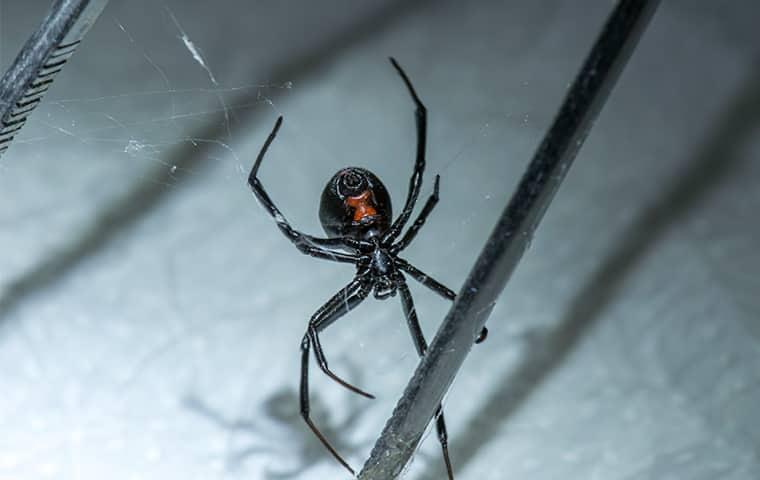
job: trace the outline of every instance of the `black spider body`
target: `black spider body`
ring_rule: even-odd
[[[349,167],[341,170],[332,177],[323,190],[320,206],[320,220],[327,235],[331,238],[345,237],[349,240],[343,248],[358,256],[356,277],[361,280],[362,289],[372,291],[376,299],[384,299],[396,295],[399,273],[389,244],[383,241],[384,234],[388,231],[392,217],[392,209],[391,200],[387,190],[378,177],[366,169],[355,167]]]
[[[367,266],[359,264],[357,270],[357,276],[365,280],[373,288],[374,297],[381,300],[396,295],[399,273],[393,258],[386,248],[377,245],[371,253],[370,259]]]
[[[267,151],[282,123],[282,117],[278,118],[272,131],[262,147],[250,173],[248,181],[257,199],[274,219],[279,229],[301,252],[317,258],[356,265],[355,277],[312,315],[301,343],[301,369],[300,402],[301,414],[309,427],[336,459],[353,474],[353,470],[331,445],[310,418],[308,387],[309,354],[312,349],[319,367],[326,375],[349,390],[369,398],[373,396],[339,377],[330,370],[319,337],[320,332],[360,304],[371,294],[377,299],[383,300],[398,294],[416,350],[420,356],[424,355],[427,344],[420,326],[406,279],[407,275],[446,299],[453,301],[456,293],[398,256],[414,239],[438,201],[440,178],[436,176],[433,193],[427,200],[418,216],[408,229],[401,235],[412,214],[420,191],[425,164],[426,122],[426,110],[408,78],[395,60],[390,60],[404,82],[416,106],[415,115],[417,135],[416,159],[405,204],[399,216],[393,219],[390,195],[380,180],[371,171],[357,167],[347,167],[336,173],[325,186],[321,197],[319,217],[327,238],[316,237],[299,232],[292,227],[272,201],[258,178],[258,170]],[[440,404],[435,418],[438,438],[441,445],[449,479],[453,480],[453,472],[449,459],[446,425]],[[488,333],[485,328],[479,332],[473,332],[475,344],[483,341]]]

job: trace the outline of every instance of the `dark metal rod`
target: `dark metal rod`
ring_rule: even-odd
[[[109,0],[56,0],[38,29],[28,40],[10,67],[0,80],[0,156],[4,153],[17,133],[21,129],[30,113],[40,102],[53,80],[107,4]]]
[[[523,255],[544,213],[559,187],[597,116],[659,2],[655,0],[621,0],[611,14],[569,91],[554,121],[540,145],[451,308],[409,383],[358,477],[362,480],[389,480],[397,477],[411,458],[426,428],[490,314],[497,299]]]

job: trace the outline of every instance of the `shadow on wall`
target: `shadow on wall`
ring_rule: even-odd
[[[460,469],[473,459],[480,448],[496,437],[509,417],[517,412],[530,395],[568,356],[600,318],[602,314],[618,295],[626,277],[663,234],[727,177],[728,173],[739,166],[741,157],[738,153],[760,123],[760,69],[756,69],[737,92],[702,145],[697,146],[695,157],[687,163],[680,175],[675,175],[676,181],[653,204],[644,208],[642,212],[620,236],[621,240],[580,289],[557,327],[533,339],[525,357],[517,368],[496,384],[503,386],[491,395],[478,415],[471,419],[463,434],[454,439],[451,446],[452,460]],[[424,480],[438,480],[437,476],[430,474],[423,477]]]
[[[270,394],[264,401],[261,409],[238,419],[226,419],[223,413],[212,408],[197,395],[190,394],[185,396],[182,402],[185,408],[227,431],[230,445],[225,455],[225,466],[228,471],[244,469],[248,461],[266,462],[264,478],[268,480],[283,480],[299,478],[308,470],[321,463],[327,463],[343,469],[307,426],[300,414],[298,391],[294,388],[286,388]],[[312,418],[334,447],[343,455],[350,458],[362,455],[371,445],[371,437],[364,442],[353,443],[348,440],[371,403],[348,392],[349,401],[341,404],[343,411],[336,411],[334,406],[327,405],[318,394],[312,393],[310,400]],[[349,377],[356,380],[358,372],[354,367]]]

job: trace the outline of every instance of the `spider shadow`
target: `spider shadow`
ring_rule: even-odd
[[[196,395],[187,394],[182,401],[185,408],[205,418],[218,427],[227,431],[231,441],[229,449],[225,456],[225,468],[229,471],[244,469],[247,462],[264,457],[268,465],[263,473],[265,480],[285,480],[300,477],[304,472],[320,463],[338,464],[307,426],[300,414],[298,390],[291,388],[284,388],[269,395],[258,410],[252,415],[234,419],[225,418],[223,413],[213,408]],[[357,444],[352,444],[345,440],[349,432],[355,429],[371,403],[350,393],[346,411],[338,416],[331,415],[331,409],[317,392],[312,392],[310,398],[311,416],[321,431],[343,456],[355,456],[371,446],[371,438]]]
[[[85,229],[70,242],[51,251],[34,266],[6,285],[0,293],[0,338],[8,333],[8,325],[18,308],[37,294],[55,286],[61,279],[104,249],[120,235],[132,228],[141,219],[164,202],[170,193],[187,184],[190,178],[200,178],[202,170],[216,164],[210,158],[223,157],[226,151],[212,142],[194,142],[189,140],[180,144],[162,159],[162,165],[147,171],[143,177],[148,179],[123,196],[108,203]],[[310,77],[317,75],[329,60],[337,58],[348,49],[381,33],[396,21],[419,8],[431,0],[416,0],[412,2],[397,0],[381,7],[352,23],[302,55],[270,67],[268,77],[274,83],[283,80],[298,80],[304,82]],[[243,109],[236,111],[233,121],[227,124],[223,113],[212,116],[207,123],[187,134],[188,139],[199,138],[220,139],[241,137],[251,130],[262,113],[260,109]],[[228,106],[254,104],[259,98],[258,92],[247,92],[235,96],[227,101]],[[258,66],[252,78],[261,77],[262,66]],[[270,97],[275,100],[282,93],[272,90]],[[178,167],[170,171],[164,165],[172,165]],[[248,188],[242,182],[240,188]],[[176,188],[166,188],[169,184]]]
[[[458,469],[473,460],[482,445],[486,445],[500,433],[503,423],[518,411],[530,396],[568,356],[600,319],[605,310],[619,294],[627,276],[665,233],[694,206],[712,192],[731,171],[741,166],[740,150],[743,142],[750,139],[753,131],[760,123],[760,69],[755,69],[734,96],[703,143],[694,150],[698,153],[683,169],[674,182],[654,203],[644,209],[619,238],[623,239],[590,276],[571,302],[569,308],[556,327],[534,338],[526,356],[517,367],[496,384],[502,386],[491,394],[480,411],[451,443],[452,460]],[[422,480],[438,480],[435,476],[425,475]]]

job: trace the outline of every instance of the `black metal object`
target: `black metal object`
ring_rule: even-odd
[[[54,78],[74,52],[84,36],[103,10],[109,0],[57,0],[51,7],[48,14],[36,32],[30,37],[10,67],[0,80],[0,156],[4,153],[15,136],[23,126],[28,116],[40,102]]]
[[[484,325],[496,301],[529,244],[537,226],[565,176],[609,93],[658,4],[658,0],[621,0],[611,14],[569,91],[554,121],[534,156],[511,199],[502,214],[448,314],[405,390],[358,478],[362,480],[394,479],[399,475],[413,454],[428,424],[472,346],[472,340]]]

